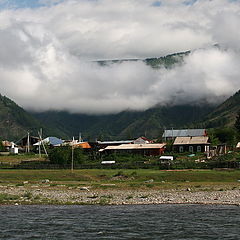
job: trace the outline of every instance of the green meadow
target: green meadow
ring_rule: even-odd
[[[231,189],[240,188],[240,170],[186,170],[170,171],[146,169],[130,170],[118,170],[116,169],[112,170],[108,169],[75,170],[72,172],[69,170],[28,170],[0,169],[0,185],[6,185],[11,184],[20,185],[27,182],[27,184],[36,184],[43,185],[44,180],[48,180],[49,186],[62,186],[62,185],[74,187],[81,186],[89,186],[95,188],[105,188],[128,189],[134,188],[169,189],[180,189],[184,187],[188,187],[202,189],[213,189],[221,187],[225,189]]]

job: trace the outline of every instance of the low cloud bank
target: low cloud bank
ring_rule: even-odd
[[[0,77],[0,92],[14,100],[24,108],[37,111],[56,110],[65,110],[72,112],[98,114],[119,112],[127,109],[136,110],[145,110],[158,104],[163,105],[191,104],[206,101],[210,103],[218,103],[237,91],[240,87],[240,54],[239,47],[240,35],[236,32],[240,27],[240,7],[238,2],[230,2],[226,0],[212,1],[196,1],[194,5],[183,4],[183,1],[161,1],[161,4],[149,4],[149,1],[134,1],[126,0],[119,3],[110,0],[88,1],[84,0],[78,1],[63,1],[56,5],[34,9],[1,10],[0,15]],[[181,64],[176,64],[172,69],[153,69],[142,61],[117,63],[101,66],[93,61],[99,59],[126,58],[143,58],[163,55],[168,53],[184,51],[190,49],[196,49],[186,56]],[[212,46],[216,42],[220,44],[221,48]]]

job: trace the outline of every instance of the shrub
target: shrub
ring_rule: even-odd
[[[56,164],[63,165],[67,164],[71,164],[72,158],[72,147],[70,146],[65,146],[63,147],[58,147],[54,148],[49,151],[49,159],[51,163]],[[84,154],[82,149],[80,148],[75,148],[73,151],[73,155],[74,163],[76,163],[81,164],[86,158],[86,156]]]

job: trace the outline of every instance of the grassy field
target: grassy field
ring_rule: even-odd
[[[165,171],[144,169],[134,170],[101,170],[97,169],[85,170],[75,170],[72,174],[70,170],[16,170],[11,169],[7,170],[0,170],[0,185],[13,184],[22,184],[25,180],[30,184],[41,184],[44,179],[49,179],[51,187],[64,184],[70,186],[89,186],[97,188],[117,188],[122,189],[127,188],[135,188],[176,189],[184,187],[205,188],[217,188],[222,187],[225,189],[240,188],[240,171],[236,170],[194,170],[172,171]]]
[[[21,163],[23,161],[46,161],[46,158],[42,157],[43,158],[39,158],[39,156],[35,154],[24,154],[20,155],[21,154],[17,155],[0,155],[0,164],[6,164],[13,165]]]

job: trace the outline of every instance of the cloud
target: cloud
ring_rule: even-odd
[[[0,92],[8,96],[25,108],[38,111],[43,111],[51,109],[96,114],[118,112],[128,109],[137,110],[144,110],[159,104],[190,104],[205,101],[212,103],[218,103],[236,91],[240,88],[240,57],[238,44],[240,37],[238,33],[240,16],[240,2],[230,2],[226,0],[210,1],[206,0],[194,1],[189,4],[185,1],[177,0],[168,1],[126,0],[121,1],[109,0],[87,0],[49,1],[38,2],[45,6],[37,8],[3,9],[0,13],[0,74],[1,78]],[[184,58],[184,62],[169,69],[161,68],[156,70],[148,66],[141,61],[116,63],[102,66],[93,61],[99,59],[116,59],[157,57],[171,53],[185,51],[191,49],[197,49]],[[213,47],[214,43],[219,43],[223,48]]]

